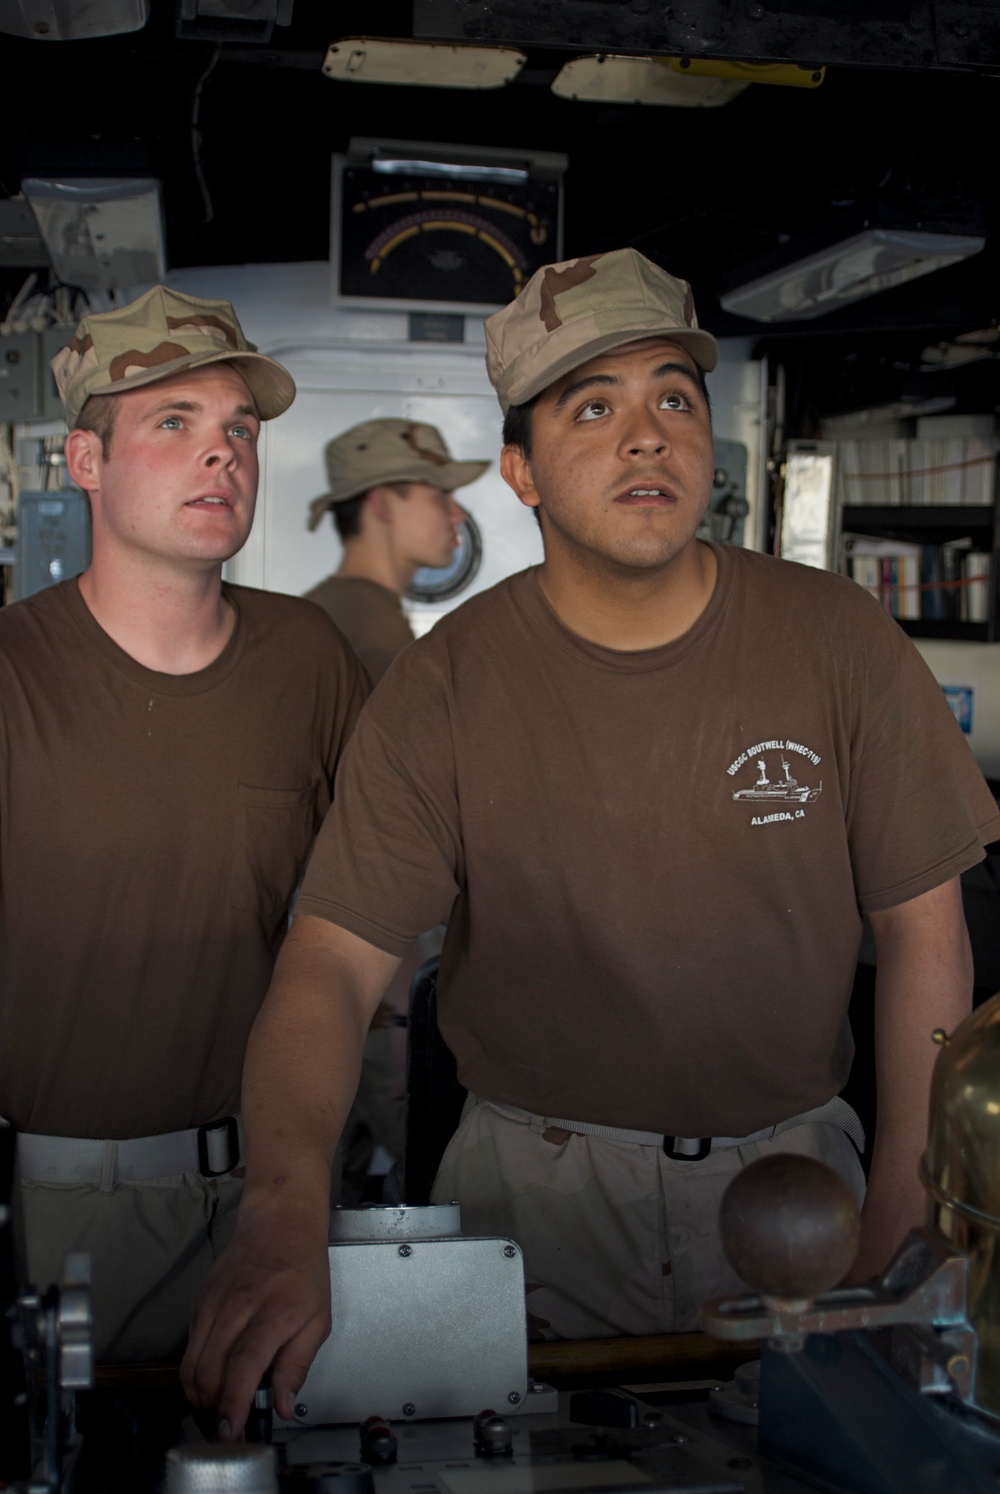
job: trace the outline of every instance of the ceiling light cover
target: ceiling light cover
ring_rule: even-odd
[[[519,74],[527,55],[512,48],[426,43],[412,40],[357,37],[340,39],[329,46],[323,65],[324,75],[341,81],[483,90],[503,87]]]
[[[854,302],[945,267],[980,252],[986,243],[982,236],[872,227],[820,251],[731,289],[719,298],[725,310],[757,321],[774,322],[815,318]]]
[[[160,281],[166,271],[159,181],[151,179],[78,179],[59,180],[27,179],[21,187],[32,208],[55,271],[63,282],[88,290],[128,288]]]
[[[716,107],[729,102],[748,87],[747,82],[729,78],[681,74],[672,70],[672,59],[665,58],[596,55],[575,58],[565,64],[551,85],[553,93],[562,98],[580,101],[686,107]]]
[[[825,76],[825,67],[808,67],[793,63],[766,63],[682,57],[672,57],[663,59],[672,70],[683,75],[732,79],[769,85],[813,89],[821,85]]]

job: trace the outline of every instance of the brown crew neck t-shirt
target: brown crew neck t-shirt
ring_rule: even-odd
[[[204,1123],[238,1108],[244,1048],[287,923],[287,910],[328,803],[335,765],[368,689],[359,665],[322,612],[299,599],[226,586],[238,620],[225,650],[208,668],[179,677],[155,672],[134,661],[99,627],[72,580],[0,611],[0,1110],[25,1131],[81,1137],[125,1137],[158,1133]]]
[[[346,637],[374,683],[379,681],[396,655],[413,640],[414,636],[402,609],[400,598],[388,588],[367,578],[332,576],[308,593],[307,599],[319,605],[334,621]]]
[[[896,623],[856,583],[736,548],[716,548],[720,574],[710,604],[686,635],[659,649],[620,654],[567,632],[544,599],[533,571],[518,574],[457,609],[399,657],[365,709],[341,765],[336,802],[317,841],[298,910],[326,918],[396,955],[424,928],[449,918],[440,979],[440,1023],[466,1086],[486,1098],[545,1114],[680,1135],[742,1135],[824,1103],[844,1085],[853,1053],[847,1017],[863,911],[886,909],[939,885],[982,858],[981,845],[1000,836],[998,811],[936,682]]]

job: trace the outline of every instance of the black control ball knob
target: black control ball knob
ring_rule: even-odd
[[[814,1159],[789,1153],[764,1157],[746,1166],[731,1182],[723,1195],[719,1217],[720,1235],[727,1260],[744,1282],[762,1297],[784,1301],[807,1301],[833,1288],[843,1279],[856,1257],[860,1228],[858,1207],[849,1187],[832,1169]]]

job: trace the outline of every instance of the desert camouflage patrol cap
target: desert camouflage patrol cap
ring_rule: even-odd
[[[505,414],[510,406],[524,404],[569,372],[603,352],[646,338],[668,338],[684,347],[705,372],[715,368],[719,350],[712,335],[698,328],[690,284],[670,275],[632,248],[573,259],[540,268],[527,282],[517,299],[485,321],[487,371]]]
[[[222,361],[234,364],[249,385],[261,419],[268,420],[286,411],[295,396],[294,380],[280,364],[260,353],[246,339],[230,302],[190,296],[158,285],[133,302],[109,312],[88,314],[81,320],[71,341],[50,362],[71,429],[75,424],[88,397],[123,392],[191,369]]]
[[[311,502],[308,528],[316,528],[326,510],[366,492],[375,486],[400,482],[425,482],[447,492],[476,481],[491,464],[488,460],[453,460],[441,433],[432,425],[395,418],[382,418],[360,423],[329,442],[325,453],[331,491]]]

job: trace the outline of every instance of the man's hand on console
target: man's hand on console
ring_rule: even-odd
[[[331,1328],[329,1265],[325,1227],[317,1231],[315,1221],[294,1220],[285,1215],[242,1219],[232,1243],[218,1259],[193,1302],[188,1350],[179,1370],[183,1388],[192,1404],[217,1410],[221,1440],[240,1439],[260,1381],[270,1372],[276,1414],[288,1420],[293,1418],[295,1399],[315,1355]]]
[[[285,940],[270,987],[255,1021],[247,1047],[242,1091],[246,1149],[246,1182],[233,1241],[213,1267],[194,1302],[188,1350],[181,1367],[181,1380],[191,1402],[218,1411],[220,1437],[239,1438],[258,1387],[269,1370],[275,1410],[284,1420],[293,1418],[295,1396],[331,1326],[328,1241],[331,1167],[335,1146],[356,1089],[365,1039],[373,1014],[400,960],[319,917],[300,914]]]

